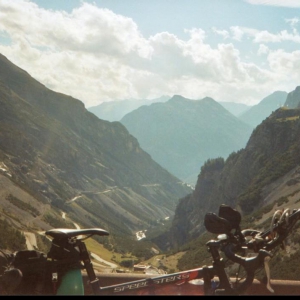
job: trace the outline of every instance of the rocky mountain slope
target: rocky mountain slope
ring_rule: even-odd
[[[192,100],[176,95],[168,101],[164,103],[155,103],[148,106],[141,107],[124,116],[121,121],[133,136],[137,138],[142,148],[151,155],[153,159],[173,174],[184,181],[195,185],[201,167],[206,160],[210,158],[222,157],[226,158],[232,151],[237,151],[245,146],[253,129],[241,121],[230,113],[221,105],[211,98],[205,98],[201,100]]]
[[[17,67],[0,54],[0,181],[1,187],[0,198],[0,219],[7,219],[11,225],[20,230],[31,231],[45,230],[54,227],[74,226],[74,221],[81,227],[101,227],[118,236],[134,236],[135,231],[144,229],[164,218],[173,214],[179,199],[192,191],[177,178],[164,169],[153,160],[148,153],[141,149],[138,142],[121,123],[101,120],[85,109],[83,102],[69,96],[51,91],[31,77],[27,72]],[[67,216],[71,223],[61,216]]]
[[[217,212],[220,204],[225,203],[240,210],[243,216],[254,213],[264,206],[281,201],[292,201],[293,205],[299,202],[300,194],[300,109],[294,109],[280,108],[263,121],[253,132],[245,148],[231,154],[226,160],[219,158],[206,161],[200,172],[195,190],[192,194],[182,199],[177,207],[174,219],[170,230],[161,240],[166,248],[181,245],[197,237],[205,231],[203,223],[204,215],[208,212]]]

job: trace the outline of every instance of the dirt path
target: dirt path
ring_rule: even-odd
[[[119,266],[113,263],[111,263],[103,259],[94,253],[91,253],[91,257],[100,262],[104,263],[106,265],[110,266],[112,268],[116,268]]]
[[[38,249],[37,244],[36,237],[34,233],[26,232],[24,232],[24,233],[26,240],[27,249],[29,250],[33,250]]]

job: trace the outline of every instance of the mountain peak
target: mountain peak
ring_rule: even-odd
[[[285,104],[288,108],[299,108],[300,106],[300,86],[297,86],[294,91],[290,92],[287,96]]]
[[[214,100],[214,99],[210,97],[206,97],[202,99],[197,100],[193,99],[186,98],[180,95],[175,95],[167,102],[185,102],[189,101],[190,102],[199,103],[199,101],[202,101],[202,103],[216,103],[218,102]]]
[[[174,95],[171,99],[170,98],[168,102],[181,101],[191,100],[189,99],[188,99],[180,95]]]
[[[213,98],[209,97],[206,97],[201,100],[203,101],[212,101],[216,102]]]

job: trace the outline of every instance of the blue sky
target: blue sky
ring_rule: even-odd
[[[106,101],[129,99],[153,99],[161,96],[178,94],[190,99],[201,99],[208,96],[218,101],[238,102],[253,105],[277,90],[291,92],[300,84],[300,36],[299,32],[300,0],[121,0],[31,0],[0,0],[0,53],[51,89],[70,95],[84,102],[87,107],[94,106]]]

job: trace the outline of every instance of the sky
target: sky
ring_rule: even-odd
[[[170,96],[177,95],[196,100],[208,97],[220,102],[233,102],[254,105],[276,91],[292,92],[300,83],[300,0],[128,0],[0,0],[0,53],[47,87],[55,91],[69,95],[82,101],[87,108],[109,101],[131,99],[154,99],[164,95]]]

